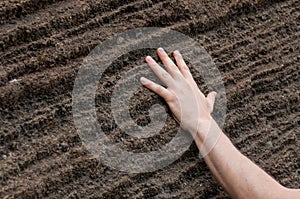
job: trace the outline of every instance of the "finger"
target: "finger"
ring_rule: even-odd
[[[192,76],[189,69],[184,60],[181,54],[177,49],[175,52],[174,50],[174,57],[176,61],[177,66],[179,70],[185,78],[189,77],[193,77]]]
[[[156,62],[151,56],[147,56],[146,59],[146,61],[149,66],[152,70],[157,76],[165,85],[169,86],[172,80],[172,78],[169,73],[168,73],[158,64]]]
[[[160,58],[168,72],[172,75],[170,76],[176,77],[174,76],[180,75],[180,70],[179,72],[178,68],[168,55],[162,48],[158,48],[158,50],[157,51]]]
[[[217,94],[216,92],[212,92],[208,94],[207,97],[206,96],[209,105],[210,113],[212,113],[214,108],[215,99]]]
[[[160,96],[165,99],[167,99],[170,94],[168,90],[162,86],[157,84],[150,80],[144,77],[140,77],[142,78],[140,80],[143,85]]]

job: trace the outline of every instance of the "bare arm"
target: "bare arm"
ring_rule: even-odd
[[[206,98],[201,91],[200,91],[182,57],[178,51],[173,52],[177,66],[173,62],[163,50],[159,48],[158,54],[164,65],[167,71],[160,67],[150,56],[145,59],[150,67],[166,86],[166,88],[151,81],[145,78],[141,78],[142,84],[165,99],[174,115],[176,119],[180,121],[181,126],[192,134],[201,154],[204,154],[204,159],[213,174],[218,181],[232,198],[237,198],[300,198],[300,189],[294,190],[283,187],[265,172],[237,150],[228,138],[217,125],[210,115],[213,109],[214,101],[216,94],[215,92],[210,93]],[[211,136],[213,141],[205,138]],[[206,149],[210,149],[208,152]]]
[[[211,151],[204,158],[205,161],[215,177],[222,186],[229,194],[233,198],[264,198],[268,199],[270,198],[274,199],[289,198],[300,198],[300,190],[296,190],[288,189],[282,186],[255,164],[237,150],[225,134],[219,129],[221,133],[217,143],[216,143]],[[195,138],[195,141],[199,149],[203,145],[203,140],[200,135]]]

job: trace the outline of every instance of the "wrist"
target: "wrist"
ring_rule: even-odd
[[[199,134],[198,136],[202,137],[206,137],[202,135],[205,135],[207,133],[211,125],[213,124],[214,120],[209,114],[209,117],[204,118],[200,118],[194,121],[195,122],[190,122],[190,124],[187,129],[187,130],[190,134],[194,136],[194,135]]]
[[[217,143],[220,137],[223,133],[222,131],[214,119],[211,116],[211,118],[207,120],[203,120],[199,121],[199,125],[197,130],[193,136],[194,138],[194,140],[199,150],[203,157],[207,155],[214,147]]]

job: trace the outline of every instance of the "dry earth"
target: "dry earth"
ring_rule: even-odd
[[[72,120],[72,89],[77,72],[83,60],[94,47],[114,34],[129,29],[140,27],[168,27],[183,33],[198,41],[211,55],[221,73],[226,88],[228,112],[224,130],[240,150],[285,186],[293,188],[300,187],[300,15],[300,0],[218,0],[214,1],[204,0],[104,0],[100,1],[92,0],[1,0],[0,6],[0,198],[99,198],[142,198],[146,197],[163,198],[227,198],[226,194],[211,175],[205,163],[199,160],[195,144],[178,160],[169,166],[156,172],[140,174],[128,174],[111,169],[92,157],[82,145]],[[144,56],[155,52],[149,49],[133,52],[117,60],[106,72],[106,79],[100,81],[97,96],[98,119],[106,133],[113,131],[112,139],[116,142],[125,134],[118,131],[109,109],[109,98],[117,80],[125,71],[142,62]],[[132,115],[140,125],[145,125],[149,120],[148,110],[153,103],[164,104],[163,100],[142,87],[140,92],[132,99]],[[161,144],[168,142],[177,127],[171,115],[161,135],[151,141],[129,140],[126,146],[132,150],[140,150],[144,147],[150,149],[159,139]]]

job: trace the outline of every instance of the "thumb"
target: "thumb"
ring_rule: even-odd
[[[207,99],[210,111],[211,114],[213,112],[215,100],[217,93],[213,91],[214,92],[210,92],[207,96],[206,99]]]

